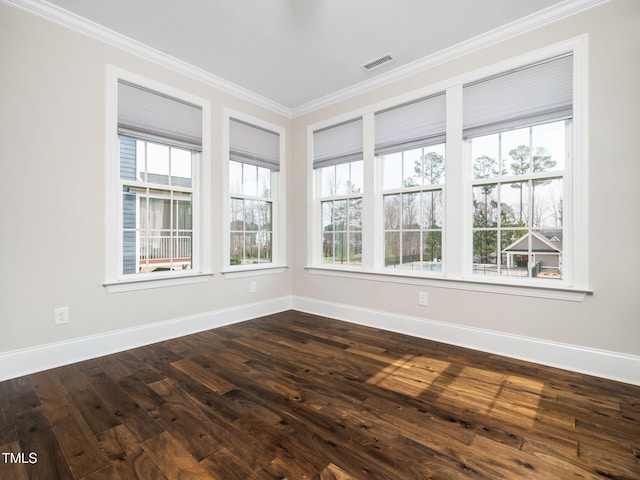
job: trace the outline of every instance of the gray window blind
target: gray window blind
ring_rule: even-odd
[[[573,56],[568,54],[514,70],[469,84],[463,87],[464,117],[463,137],[468,138],[540,123],[572,117],[573,79]]]
[[[251,164],[277,171],[280,169],[280,138],[279,134],[263,128],[252,125],[236,119],[230,119],[230,160]]]
[[[445,142],[446,136],[446,108],[445,93],[435,95],[414,101],[375,113],[375,155],[381,155]]]
[[[314,152],[313,167],[318,168],[361,160],[363,159],[363,125],[362,118],[359,118],[315,131],[313,140]]]
[[[202,107],[120,80],[118,84],[118,133],[146,140],[167,143],[199,151],[202,149]]]

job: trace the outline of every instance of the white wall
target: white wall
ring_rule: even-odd
[[[461,327],[460,332],[491,331],[506,340],[520,336],[631,356],[640,356],[640,282],[638,254],[640,232],[637,187],[640,171],[638,156],[640,61],[640,1],[616,0],[604,5],[331,106],[291,120],[216,89],[5,4],[0,4],[0,376],[12,359],[49,351],[41,346],[53,344],[58,354],[65,347],[92,354],[78,345],[94,345],[81,339],[111,338],[111,348],[126,347],[127,332],[138,332],[134,342],[143,342],[158,322],[195,318],[197,327],[215,326],[224,317],[239,319],[238,311],[256,315],[264,309],[340,305],[343,312],[389,312],[377,317],[379,325],[393,330],[397,319],[408,318],[432,321],[418,334],[435,337],[434,325]],[[306,135],[307,125],[584,33],[589,34],[589,108],[590,112],[589,257],[593,294],[578,302],[512,296],[429,287],[429,307],[417,307],[417,294],[424,286],[314,275],[307,272],[307,179]],[[103,286],[104,226],[105,68],[108,63],[212,100],[212,253],[215,273],[221,271],[221,157],[222,107],[229,107],[287,128],[289,168],[288,244],[290,269],[284,274],[228,280],[218,273],[204,284],[111,294]],[[53,307],[70,306],[71,324],[55,327],[53,321]],[[257,280],[258,292],[248,294],[248,281]],[[161,334],[170,336],[174,323],[164,323]],[[13,372],[28,372],[28,365]]]
[[[590,285],[594,293],[579,302],[465,291],[313,274],[302,268],[307,262],[306,240],[307,204],[295,204],[294,214],[296,233],[301,236],[294,249],[294,295],[335,304],[392,313],[387,322],[376,323],[395,330],[398,315],[467,327],[459,336],[478,328],[510,336],[519,336],[636,356],[640,354],[640,262],[637,254],[640,235],[638,184],[640,165],[636,140],[640,131],[640,2],[632,0],[616,0],[570,18],[516,37],[417,74],[295,119],[294,152],[296,159],[294,194],[298,199],[307,197],[306,131],[308,126],[458,75],[588,33],[589,57],[589,246]],[[429,292],[429,307],[418,306],[418,293],[421,289]],[[418,332],[429,337],[429,327]]]
[[[286,297],[291,293],[290,273],[239,279],[226,279],[220,274],[222,258],[221,141],[223,106],[290,129],[291,120],[141,59],[86,36],[0,2],[0,353],[148,325],[168,320]],[[212,245],[213,268],[216,273],[207,283],[122,293],[108,293],[104,286],[105,138],[105,96],[107,63],[210,100],[212,107]],[[53,312],[57,306],[69,306],[71,322],[67,325],[54,327]],[[250,280],[257,281],[257,292],[249,295]]]

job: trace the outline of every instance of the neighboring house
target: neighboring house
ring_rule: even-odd
[[[504,249],[502,253],[506,255],[506,268],[528,267],[530,265],[533,267],[532,276],[547,276],[551,277],[561,274],[563,263],[563,252],[562,231],[554,231],[540,232],[532,231],[520,238]]]

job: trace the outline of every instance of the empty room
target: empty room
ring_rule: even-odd
[[[156,1],[0,0],[0,480],[367,479],[640,479],[640,222],[638,134],[640,130],[640,3],[636,0],[211,0]]]

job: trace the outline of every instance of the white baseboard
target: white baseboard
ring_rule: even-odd
[[[9,379],[37,372],[150,344],[223,326],[291,309],[291,296],[233,307],[125,329],[43,345],[0,353],[0,381]]]
[[[174,338],[228,325],[292,309],[358,324],[400,333],[541,364],[636,385],[640,385],[640,356],[624,354],[503,333],[347,305],[323,301],[297,296],[284,296],[276,299],[233,307],[106,333],[23,349],[0,353],[0,381],[9,379]]]
[[[613,380],[640,386],[640,356],[625,354],[498,332],[391,313],[312,299],[304,297],[294,296],[292,302],[292,308],[296,310],[359,324],[486,352]]]

